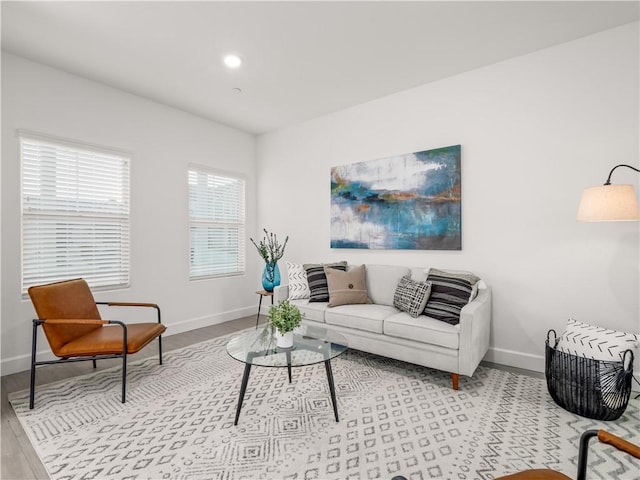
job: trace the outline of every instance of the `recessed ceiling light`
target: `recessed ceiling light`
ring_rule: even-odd
[[[224,60],[225,65],[230,68],[237,68],[241,65],[242,61],[239,56],[232,54],[230,54],[225,56],[223,60]]]

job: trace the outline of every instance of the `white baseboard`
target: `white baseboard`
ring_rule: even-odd
[[[208,315],[185,320],[178,322],[170,323],[162,322],[167,326],[167,330],[163,336],[165,337],[217,324],[257,314],[256,307],[247,307],[214,315]],[[3,376],[11,374],[30,370],[31,366],[31,352],[25,354],[5,359],[0,362],[0,370]],[[43,348],[37,352],[37,361],[43,361],[54,360],[58,359],[51,352],[44,338],[38,339],[38,346]]]
[[[0,368],[3,376],[30,370],[31,360],[31,353],[17,356],[1,360]],[[48,348],[45,350],[38,351],[36,357],[38,361],[49,361],[58,359],[51,352]]]
[[[503,365],[519,368],[536,372],[544,372],[545,368],[545,360],[544,356],[530,354],[504,349],[489,348],[489,349],[483,360],[493,363]]]
[[[163,336],[165,337],[209,326],[214,325],[249,316],[255,315],[257,311],[255,307],[248,307],[244,308],[212,315],[208,315],[185,320],[168,324],[164,324],[167,326],[167,330]]]

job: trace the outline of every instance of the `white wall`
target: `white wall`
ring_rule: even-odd
[[[473,270],[492,286],[494,295],[493,332],[488,360],[541,371],[544,339],[548,328],[562,329],[567,317],[627,331],[640,332],[639,223],[579,224],[574,219],[582,187],[603,183],[610,168],[619,163],[639,164],[638,27],[636,23],[400,93],[260,137],[257,144],[250,135],[9,54],[2,54],[2,191],[1,366],[3,375],[28,368],[32,310],[30,302],[20,298],[20,238],[18,128],[132,152],[132,264],[130,289],[96,294],[98,299],[153,301],[160,303],[170,334],[254,313],[261,263],[247,245],[248,275],[189,283],[186,187],[186,167],[191,161],[247,175],[248,236],[260,235],[261,227],[291,237],[284,260],[307,262],[347,259],[351,262],[416,265]],[[329,168],[333,166],[462,143],[463,223],[463,250],[459,252],[338,250],[329,248]],[[613,183],[638,183],[638,175],[629,170],[617,170]]]
[[[491,345],[486,360],[542,371],[545,334],[551,328],[561,331],[569,317],[607,327],[639,333],[639,223],[576,223],[575,216],[583,187],[603,184],[610,169],[618,163],[639,164],[639,75],[638,22],[387,97],[258,137],[258,224],[291,237],[284,260],[304,263],[347,259],[351,263],[397,264],[471,270],[483,277],[493,289],[494,300]],[[329,245],[330,167],[456,144],[462,144],[463,251],[457,252],[330,249]],[[638,183],[638,174],[628,169],[615,172],[614,183]]]
[[[247,246],[248,270],[245,276],[190,282],[188,268],[189,237],[188,233],[187,166],[191,161],[244,175],[247,181],[247,236],[255,235],[256,216],[255,137],[231,128],[8,54],[2,54],[2,328],[1,332],[2,374],[28,369],[31,340],[31,319],[35,316],[30,301],[20,298],[20,178],[19,147],[15,129],[24,129],[62,138],[125,150],[132,153],[131,172],[131,288],[124,290],[96,293],[97,300],[111,300],[157,302],[162,309],[163,321],[168,327],[167,335],[255,313],[257,302],[255,291],[259,283],[259,258]],[[129,317],[131,313],[110,309],[106,317]],[[40,341],[41,352],[49,352],[45,341]]]

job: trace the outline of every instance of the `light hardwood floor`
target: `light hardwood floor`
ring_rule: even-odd
[[[49,479],[46,471],[15,415],[14,411],[8,401],[9,393],[29,388],[29,371],[3,376],[1,380],[1,466],[0,479],[5,480],[16,480]],[[170,336],[163,337],[163,351],[165,352],[244,329],[255,325],[256,317],[251,316],[224,323]],[[93,372],[92,362],[80,362],[40,367],[37,371],[36,395],[37,399],[37,386],[72,377]],[[157,355],[157,342],[153,342],[140,352],[130,357],[130,361],[146,357]],[[116,365],[121,365],[121,361],[113,359],[98,362],[97,370],[106,369]],[[261,325],[265,319],[261,316]]]

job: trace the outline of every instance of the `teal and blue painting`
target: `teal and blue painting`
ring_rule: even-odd
[[[331,168],[331,248],[382,249],[443,250],[461,250],[461,145],[441,148],[335,167]]]

